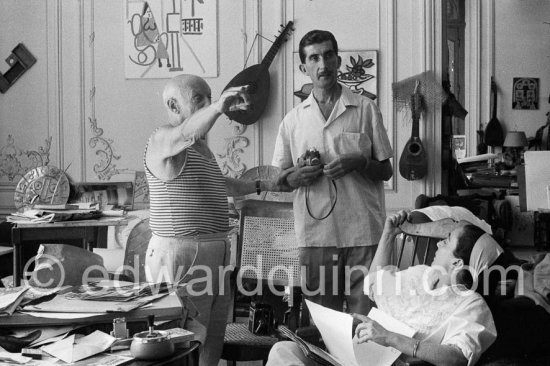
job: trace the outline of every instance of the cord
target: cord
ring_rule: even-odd
[[[332,184],[334,187],[335,195],[334,193],[335,198],[328,213],[324,216],[320,218],[317,217],[313,215],[310,209],[309,204],[309,186],[306,186],[306,206],[308,213],[313,219],[318,220],[323,220],[327,218],[332,212],[337,202],[337,188],[336,184],[334,180],[331,180]]]

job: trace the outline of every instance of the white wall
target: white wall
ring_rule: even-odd
[[[498,87],[498,106],[497,117],[506,131],[513,130],[524,130],[528,137],[533,137],[537,128],[541,127],[547,120],[546,114],[550,111],[550,0],[532,0],[528,1],[516,0],[497,0],[495,5],[495,81]],[[528,77],[539,78],[540,83],[539,110],[522,110],[512,109],[512,85],[514,77]]]
[[[165,79],[126,79],[124,75],[123,0],[1,0],[0,17],[3,27],[0,37],[0,58],[5,59],[18,42],[23,42],[39,61],[6,93],[0,95],[0,213],[12,212],[14,188],[21,176],[37,162],[29,158],[38,154],[50,164],[64,168],[75,181],[121,180],[142,167],[143,148],[152,130],[166,121],[160,95]],[[243,169],[270,163],[278,125],[285,113],[294,105],[292,52],[297,51],[300,37],[311,28],[324,28],[332,31],[338,39],[341,50],[378,49],[379,103],[397,158],[410,134],[410,119],[393,109],[390,84],[434,67],[438,60],[437,14],[440,9],[440,1],[354,0],[341,1],[323,0],[306,1],[300,0],[218,0],[218,51],[219,77],[208,78],[215,99],[229,80],[242,69],[256,32],[271,40],[283,24],[290,20],[295,22],[295,33],[280,49],[271,66],[271,99],[261,120],[245,129],[221,116],[207,139],[228,174],[239,174]],[[541,77],[541,99],[548,97],[548,48],[550,26],[541,23],[548,20],[550,3],[546,1],[530,1],[529,11],[518,7],[528,3],[518,0],[499,0],[494,16],[496,81],[503,86],[498,117],[509,127],[508,121],[528,120],[533,130],[544,121],[545,99],[539,111],[511,111],[511,75]],[[412,182],[402,179],[396,171],[386,199],[388,209],[411,208],[418,193],[437,194],[436,168],[439,142],[436,117],[433,113],[421,125],[421,137],[429,150],[431,171],[428,179]],[[470,124],[477,124],[488,117],[485,94],[471,97]],[[272,43],[260,37],[254,45],[248,65],[260,62]],[[522,42],[527,49],[516,55],[524,31],[535,32],[536,42]],[[482,48],[492,33],[483,28],[476,43]],[[484,2],[480,24],[486,25],[488,2]],[[480,61],[482,72],[478,80],[488,80],[484,64]],[[483,49],[482,57],[489,59],[493,56],[491,50]],[[475,0],[470,0],[472,9],[477,7]],[[8,70],[0,65],[0,73]],[[51,136],[51,146],[45,143]]]

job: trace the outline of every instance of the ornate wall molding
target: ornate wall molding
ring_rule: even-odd
[[[234,130],[235,135],[227,138],[225,138],[225,145],[224,153],[219,154],[215,153],[223,175],[235,178],[239,177],[246,171],[247,167],[241,160],[241,155],[245,153],[244,149],[249,146],[250,142],[248,138],[242,135],[246,130],[246,126],[239,127],[235,126],[233,132]]]
[[[118,160],[122,157],[115,154],[112,145],[115,141],[103,136],[103,129],[98,127],[96,119],[90,117],[89,120],[91,130],[93,134],[88,143],[91,148],[95,150],[95,154],[98,158],[99,162],[94,164],[93,170],[99,180],[110,180],[112,176],[119,174],[128,169],[118,170],[113,161]]]
[[[44,146],[40,146],[35,150],[24,150],[16,146],[14,137],[10,134],[7,138],[6,145],[0,147],[0,177],[3,181],[6,177],[8,182],[13,182],[16,178],[24,176],[28,171],[39,166],[47,165],[50,160],[50,151],[52,139],[51,136],[46,139]]]
[[[89,51],[88,55],[90,59],[90,71],[89,105],[89,115],[88,119],[90,128],[92,132],[92,136],[88,140],[88,146],[95,151],[95,155],[98,161],[93,165],[93,171],[99,180],[109,180],[114,176],[122,173],[128,172],[128,169],[118,169],[113,161],[121,159],[121,155],[116,155],[113,148],[114,140],[103,136],[104,132],[102,128],[98,127],[98,123],[96,117],[96,107],[95,102],[96,98],[95,75],[95,2],[92,0],[89,7],[89,22],[90,26],[88,38],[88,47]]]

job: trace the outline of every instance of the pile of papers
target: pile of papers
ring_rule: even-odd
[[[17,308],[21,303],[23,299],[25,294],[29,289],[25,287],[18,287],[16,288],[0,288],[0,315],[3,316],[8,315],[12,315]]]
[[[39,209],[33,208],[31,209],[27,209],[22,212],[17,212],[10,214],[7,218],[7,222],[18,223],[29,223],[52,222],[76,220],[94,219],[102,216],[102,212],[97,210],[83,209]]]
[[[91,283],[73,288],[71,292],[68,293],[64,296],[68,299],[75,299],[95,301],[130,301],[158,294],[166,294],[172,288],[171,285],[165,283],[157,284],[142,283],[138,284],[129,283],[124,285],[124,282],[115,284],[110,281],[102,281],[104,282]]]
[[[43,350],[53,356],[65,362],[70,363],[75,362],[107,350],[114,342],[117,339],[100,331],[95,331],[89,335],[80,337],[77,335],[71,335],[63,339],[43,347]]]
[[[61,290],[68,288],[68,286],[52,289],[48,289],[25,286],[18,286],[20,287],[4,288],[0,288],[0,316],[11,315],[16,311],[18,307],[23,307],[26,305],[34,303],[47,297],[52,297]]]
[[[25,306],[25,311],[38,312],[92,313],[121,312],[128,312],[136,309],[148,304],[169,294],[172,290],[172,286],[164,283],[158,284],[153,284],[143,283],[135,285],[129,282],[104,280],[96,283],[90,283],[86,285],[73,287],[70,291],[58,295],[54,298],[46,302]]]
[[[103,216],[116,217],[121,217],[126,215],[126,211],[122,209],[118,209],[111,205],[106,205],[102,210],[97,202],[78,202],[69,204],[37,204],[27,207],[22,210],[10,214],[7,218],[7,222],[18,223],[30,223],[51,222],[95,219]]]

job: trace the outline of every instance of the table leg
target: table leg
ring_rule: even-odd
[[[91,227],[86,227],[84,231],[83,242],[83,248],[89,251],[91,251],[94,246],[97,235],[97,228]]]
[[[13,226],[11,230],[12,234],[12,243],[14,251],[13,252],[13,280],[14,286],[19,286],[21,283],[21,273],[22,269],[21,260],[21,241],[20,230]]]
[[[107,248],[108,240],[108,233],[109,227],[98,227],[97,230],[97,235],[95,241],[95,247],[98,248]]]

